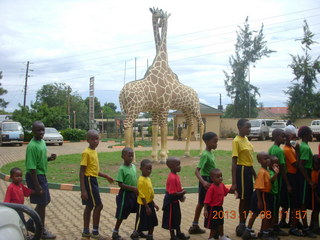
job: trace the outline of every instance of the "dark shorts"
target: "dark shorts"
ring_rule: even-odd
[[[135,230],[139,232],[144,231],[150,230],[153,227],[158,225],[158,221],[154,206],[153,202],[148,204],[152,212],[151,215],[147,215],[145,206],[143,205],[138,204],[138,207],[136,217],[135,226]]]
[[[123,189],[121,189],[116,197],[116,205],[117,203],[116,216],[114,216],[118,219],[127,219],[127,218],[130,214],[131,213],[135,213],[137,210],[137,197],[135,193],[131,191],[121,190]]]
[[[262,196],[263,208],[261,209],[258,208],[258,199],[256,191],[255,190],[252,194],[250,205],[250,209],[253,213],[260,214],[272,214],[273,211],[272,206],[274,204],[273,202],[273,198],[271,197],[276,196],[269,193],[261,192]]]
[[[99,187],[98,182],[96,177],[84,176],[84,182],[85,188],[87,192],[88,198],[88,200],[82,200],[82,204],[85,205],[92,207],[95,207],[101,205],[102,203],[99,191]]]
[[[181,222],[181,212],[180,207],[179,200],[172,200],[169,194],[166,194],[164,199],[163,212],[162,224],[162,228],[170,230],[172,229],[176,229],[180,228]]]
[[[288,193],[288,207],[292,209],[296,209],[299,208],[299,182],[297,178],[297,174],[289,173],[287,173],[287,177],[290,184],[292,188],[292,192],[290,193]]]
[[[279,205],[284,208],[288,208],[289,206],[289,198],[287,189],[287,185],[285,181],[284,180],[281,175],[278,175],[278,181],[279,187],[278,191]]]
[[[253,169],[254,168],[245,166],[239,165],[237,165],[236,170],[236,182],[237,186],[238,198],[242,200],[246,200],[250,201],[253,191]]]
[[[307,210],[308,209],[312,209],[312,191],[311,187],[301,173],[299,171],[298,175],[299,183],[299,194],[300,206],[305,206]],[[311,180],[311,169],[305,169],[307,174]]]
[[[198,190],[198,203],[203,205],[204,203],[205,198],[207,190],[203,187],[203,186],[199,181]],[[206,181],[210,183],[212,183],[212,181],[210,177],[208,176],[202,176],[202,178]]]
[[[208,213],[208,217],[204,219],[204,227],[210,229],[217,229],[219,225],[223,225],[224,223],[224,211],[222,206],[217,206],[211,207],[209,205],[207,209]]]
[[[43,191],[43,194],[39,195],[33,194],[34,195],[30,195],[30,203],[34,204],[47,205],[51,200],[50,194],[49,192],[48,183],[45,175],[37,175],[37,178],[40,185]],[[26,175],[26,181],[28,188],[35,190],[34,184],[31,177],[31,174],[28,172]]]

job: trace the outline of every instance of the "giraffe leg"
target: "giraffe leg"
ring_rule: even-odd
[[[202,138],[204,131],[204,125],[202,125],[204,124],[200,125],[199,129],[200,128],[199,132],[200,130],[200,138],[199,136],[200,140],[199,138],[200,144],[200,155],[202,153],[204,149],[203,146],[203,142]]]
[[[131,138],[130,131],[131,133],[130,129],[132,128],[129,127],[124,130],[125,143],[125,147],[130,147],[130,142]]]
[[[161,144],[160,159],[160,163],[165,163],[168,156],[167,154],[166,141],[167,143],[167,125],[163,125],[162,127],[161,125]]]
[[[185,151],[184,155],[188,157],[190,156],[190,145],[191,133],[193,126],[193,125],[188,124],[187,129],[187,138],[186,142]]]
[[[152,152],[151,157],[153,161],[158,161],[158,152],[157,154],[158,148],[158,126],[159,125],[155,124],[153,125],[152,126]]]

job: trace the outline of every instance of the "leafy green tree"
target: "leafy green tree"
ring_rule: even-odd
[[[52,84],[49,84],[43,85],[41,89],[37,91],[36,98],[36,102],[44,103],[48,105],[48,107],[60,106],[64,106],[66,107],[68,102],[68,98],[72,90],[71,88],[64,83],[56,83]]]
[[[273,51],[268,49],[267,43],[264,39],[263,28],[263,23],[259,31],[252,31],[250,29],[247,16],[243,28],[239,26],[239,31],[237,31],[237,41],[235,47],[235,55],[229,58],[229,63],[231,67],[231,73],[224,71],[225,77],[225,85],[228,96],[233,99],[233,104],[228,105],[226,110],[225,117],[256,117],[258,113],[257,108],[258,103],[257,102],[256,96],[260,95],[257,87],[253,86],[250,82],[246,80],[248,76],[250,68],[250,65],[253,65],[264,56],[268,57]]]
[[[302,45],[303,55],[291,55],[292,59],[292,63],[289,65],[292,69],[295,76],[293,80],[294,81],[293,85],[288,88],[285,92],[289,97],[287,102],[289,114],[290,118],[294,120],[298,118],[304,118],[320,117],[320,92],[315,92],[317,80],[317,73],[320,73],[320,65],[319,56],[313,61],[309,51],[311,51],[311,46],[318,43],[313,40],[314,34],[310,30],[306,20],[304,21],[303,32],[304,30],[304,35],[302,39],[297,39]]]
[[[10,102],[6,102],[3,98],[0,98],[0,108],[5,109],[9,103]],[[7,94],[7,90],[1,87],[1,82],[0,84],[0,96],[1,96],[5,94]],[[0,71],[0,81],[2,78],[2,71]]]

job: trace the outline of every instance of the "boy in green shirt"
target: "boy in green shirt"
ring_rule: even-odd
[[[198,202],[195,211],[194,219],[192,225],[189,229],[189,234],[200,234],[205,233],[205,230],[199,227],[199,219],[202,209],[204,205],[204,201],[206,193],[210,186],[212,182],[210,178],[210,171],[215,168],[216,168],[215,157],[212,151],[217,148],[218,137],[216,133],[211,132],[203,133],[203,140],[206,144],[206,148],[203,152],[200,158],[200,161],[195,171],[195,174],[199,181],[198,194]]]

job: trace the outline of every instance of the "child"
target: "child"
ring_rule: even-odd
[[[304,236],[315,238],[315,234],[312,232],[308,226],[307,219],[307,209],[312,209],[311,203],[312,189],[316,186],[311,180],[311,174],[312,162],[313,154],[308,144],[309,141],[312,141],[312,133],[311,129],[307,126],[300,127],[298,132],[298,136],[302,141],[299,148],[299,160],[298,160],[300,164],[299,168],[300,178],[299,182],[300,190],[300,205],[302,214],[301,215],[303,226],[302,232]]]
[[[250,134],[251,125],[248,119],[240,119],[237,123],[239,133],[234,139],[232,143],[232,182],[231,191],[237,191],[239,200],[240,198],[239,207],[239,224],[236,228],[236,235],[240,237],[244,232],[246,228],[245,223],[248,215],[252,193],[253,193],[253,177],[256,178],[256,173],[253,167],[253,145],[251,144],[246,136]]]
[[[46,177],[48,165],[48,161],[54,161],[56,158],[56,154],[51,154],[51,156],[47,158],[47,148],[44,140],[43,139],[45,128],[44,124],[40,121],[35,121],[32,126],[32,132],[34,136],[31,140],[27,146],[25,163],[26,167],[26,180],[28,188],[34,190],[35,194],[30,196],[30,202],[33,204],[37,204],[35,210],[40,217],[43,226],[45,226],[45,218],[46,206],[50,203],[51,199],[47,181]],[[44,239],[54,239],[57,237],[51,233],[46,229],[44,229],[41,238]],[[33,221],[30,219],[27,223],[28,230],[32,231],[33,225]]]
[[[24,204],[24,197],[28,197],[32,194],[34,194],[34,190],[30,189],[26,187],[22,184],[22,175],[23,177],[22,170],[19,168],[12,168],[10,171],[10,177],[12,181],[8,187],[5,196],[4,202],[20,204]],[[19,215],[23,222],[26,223],[25,220],[24,216],[22,212],[18,212]]]
[[[298,201],[299,190],[297,176],[297,171],[299,166],[296,155],[296,146],[297,148],[296,140],[296,136],[295,127],[289,125],[285,129],[286,140],[284,148],[284,152],[286,164],[287,176],[288,181],[291,187],[291,192],[288,192],[288,199],[290,210],[290,225],[289,234],[296,236],[302,236],[302,234],[299,230],[297,226],[298,222],[298,218],[297,217],[299,213],[298,211],[299,207],[299,199]]]
[[[163,209],[162,228],[170,230],[170,240],[185,240],[191,238],[180,231],[180,227],[181,221],[181,212],[180,208],[179,201],[183,202],[185,199],[185,195],[186,191],[181,186],[180,178],[176,173],[181,171],[180,159],[175,157],[169,157],[166,162],[167,166],[171,171],[168,176],[166,184],[166,193],[164,199],[163,206],[162,211]],[[174,229],[176,231],[176,235],[175,233]]]
[[[277,180],[273,186],[271,193],[273,196],[275,201],[274,204],[275,207],[273,217],[275,218],[273,222],[274,226],[273,226],[273,231],[276,235],[283,236],[287,236],[289,235],[286,231],[281,230],[278,224],[279,212],[279,208],[281,204],[282,208],[282,213],[281,220],[280,224],[283,226],[287,226],[286,219],[286,213],[288,210],[288,199],[287,194],[291,192],[292,188],[288,180],[286,173],[286,165],[284,151],[280,147],[280,145],[285,143],[285,132],[281,129],[275,129],[272,133],[272,137],[274,140],[274,144],[270,147],[268,151],[269,155],[276,156],[279,162],[280,171],[280,175]]]
[[[100,196],[98,183],[97,180],[97,176],[103,177],[107,179],[111,184],[114,180],[108,175],[101,172],[100,171],[98,156],[96,149],[99,144],[99,136],[97,130],[89,130],[87,133],[87,142],[89,143],[89,147],[84,150],[82,154],[82,158],[80,164],[80,170],[79,175],[81,192],[82,204],[86,206],[84,210],[83,217],[84,225],[82,235],[82,240],[97,239],[101,240],[106,239],[99,234],[99,228],[100,214],[103,207]],[[92,234],[90,234],[90,228],[89,230],[90,223],[91,213],[93,209],[93,227]]]
[[[320,235],[319,222],[319,214],[320,206],[319,208],[320,202],[320,194],[318,190],[319,186],[318,187],[319,181],[319,156],[320,155],[317,154],[313,155],[313,168],[311,176],[312,176],[312,182],[313,182],[317,185],[315,189],[313,189],[312,194],[312,212],[310,225],[310,229],[316,234]]]
[[[262,153],[257,154],[257,158],[259,163],[260,163],[261,167],[259,171],[254,185],[255,191],[253,194],[251,202],[251,209],[253,213],[249,221],[248,227],[245,232],[242,236],[242,239],[250,239],[251,233],[251,229],[253,225],[254,221],[259,214],[262,214],[261,230],[262,232],[261,239],[266,240],[272,240],[277,239],[270,236],[269,228],[271,227],[272,214],[272,199],[270,194],[272,183],[277,177],[279,170],[277,164],[273,164],[272,168],[275,174],[271,179],[270,177],[270,173],[267,169],[271,164],[271,160],[269,155],[264,152],[260,152]]]
[[[138,180],[138,190],[139,194],[137,200],[138,204],[138,208],[136,216],[135,229],[130,238],[138,240],[140,235],[142,235],[142,231],[148,231],[148,235],[146,237],[147,240],[153,240],[153,233],[154,227],[158,225],[158,222],[155,210],[155,208],[158,212],[159,208],[153,200],[154,198],[154,191],[152,185],[151,179],[149,177],[152,171],[152,162],[147,159],[143,159],[140,164],[140,169],[142,173]]]
[[[29,197],[32,193],[33,195],[35,191],[26,187],[22,184],[22,175],[23,177],[22,170],[19,168],[12,168],[10,171],[10,177],[12,181],[8,187],[5,196],[4,202],[20,204],[24,204],[24,197]]]
[[[200,158],[200,161],[195,171],[195,174],[199,181],[198,194],[198,202],[195,211],[195,213],[192,225],[189,229],[189,234],[198,234],[205,233],[205,230],[201,229],[198,222],[200,217],[201,211],[204,205],[204,201],[206,194],[207,189],[209,188],[212,182],[210,178],[210,171],[216,167],[214,153],[211,151],[217,149],[218,135],[212,132],[204,133],[202,138],[206,145],[206,149],[203,152]]]
[[[224,198],[228,193],[229,191],[222,182],[223,178],[222,177],[222,173],[220,169],[215,168],[210,171],[210,177],[213,183],[211,185],[206,194],[204,202],[204,218],[205,216],[204,226],[210,230],[209,240],[213,240],[215,236],[219,235],[219,240],[232,240],[225,236],[223,228],[224,220],[224,211],[222,206]]]
[[[128,217],[130,213],[135,213],[137,208],[137,198],[138,192],[137,187],[137,183],[136,166],[132,163],[134,156],[133,150],[129,147],[125,147],[122,151],[122,157],[124,161],[123,165],[120,166],[116,180],[120,188],[120,190],[116,198],[117,209],[116,210],[116,218],[117,220],[112,235],[112,240],[120,240],[123,238],[119,234],[119,229],[122,221]]]

